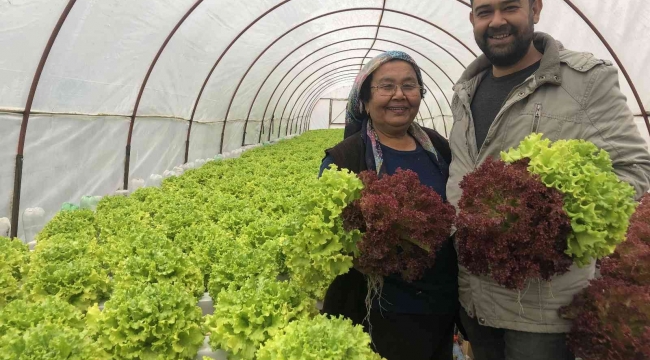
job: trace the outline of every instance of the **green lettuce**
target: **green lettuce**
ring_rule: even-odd
[[[371,339],[369,335],[365,333],[360,325],[353,325],[351,320],[340,317],[329,317],[325,315],[319,315],[313,318],[303,318],[290,323],[273,338],[267,341],[257,352],[256,360],[338,360],[342,359],[351,360],[378,360],[382,358],[372,350],[370,346]]]
[[[572,256],[577,264],[581,266],[588,264],[594,259],[602,258],[612,253],[617,245],[624,241],[630,218],[636,207],[634,188],[629,184],[619,180],[613,170],[611,159],[606,151],[598,148],[592,143],[584,140],[561,140],[554,142],[542,138],[542,134],[531,134],[521,142],[519,146],[501,154],[502,160],[510,163],[525,158],[530,158],[528,170],[532,173],[540,175],[542,182],[548,186],[558,189],[564,196],[564,209],[571,219],[572,231],[568,239],[566,253]]]
[[[23,280],[29,269],[29,254],[28,247],[22,243],[21,239],[12,239],[4,237],[0,237],[0,309],[5,306],[8,302],[20,297],[20,292]]]
[[[101,346],[116,359],[154,359],[158,360],[193,359],[204,340],[204,335],[201,328],[201,310],[196,304],[196,299],[181,286],[163,282],[164,283],[146,284],[117,288],[110,300],[105,303],[104,309],[100,312],[97,307],[91,308],[88,314],[89,327]]]
[[[312,315],[316,312],[315,301],[311,299],[297,286],[289,282],[279,282],[274,279],[259,278],[250,280],[240,287],[232,286],[219,293],[214,314],[206,318],[206,326],[210,334],[210,344],[213,349],[223,349],[229,353],[229,359],[254,359],[256,351],[265,341],[276,336],[280,330],[293,320]]]

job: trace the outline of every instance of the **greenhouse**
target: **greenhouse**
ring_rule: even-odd
[[[494,278],[490,298],[513,295],[504,307],[517,314],[478,316],[476,324],[498,327],[509,321],[533,321],[526,305],[529,287],[562,301],[564,295],[550,284],[565,272],[592,271],[580,292],[574,291],[560,311],[539,308],[539,315],[565,318],[573,358],[587,358],[587,343],[611,344],[605,357],[650,358],[650,194],[650,154],[650,2],[643,0],[545,0],[535,31],[549,34],[576,55],[560,55],[562,64],[571,63],[571,80],[600,67],[616,69],[618,78],[608,82],[594,77],[563,86],[562,110],[551,105],[555,92],[526,102],[520,113],[533,123],[524,134],[492,154],[501,159],[483,167],[473,158],[472,172],[460,173],[460,129],[465,124],[462,86],[484,52],[477,34],[480,6],[506,19],[518,11],[541,9],[542,0],[248,0],[8,0],[0,2],[0,177],[0,359],[325,359],[400,359],[382,354],[368,327],[373,305],[373,287],[396,273],[409,281],[441,262],[439,252],[449,242],[469,276]],[[408,98],[409,89],[422,101],[410,118],[413,144],[444,165],[440,195],[396,169],[383,179],[379,135],[363,144],[375,155],[376,175],[320,169],[326,154],[341,169],[335,150],[354,117],[355,96],[360,94],[364,128],[371,135],[369,104],[355,80],[399,60],[412,63],[414,84],[369,86],[374,94],[388,92]],[[565,246],[540,266],[497,268],[509,259],[473,250],[486,246],[502,249],[499,238],[489,245],[473,229],[484,214],[475,209],[488,203],[487,191],[499,192],[499,196],[539,204],[539,198],[513,195],[512,191],[543,193],[547,213],[512,212],[529,225],[504,215],[509,224],[536,239],[547,219],[558,219],[547,241]],[[351,269],[374,269],[363,279],[366,318],[326,316],[328,287]],[[575,308],[598,306],[599,289],[617,289],[607,300],[627,304],[624,311],[607,313],[594,322],[611,321],[610,334],[575,330],[592,320]],[[628,122],[594,125],[590,105],[604,107],[607,99],[580,99],[577,88],[600,93],[613,89],[625,110],[610,110],[606,116],[630,113]],[[395,234],[396,241],[409,243],[386,261],[369,256],[383,245],[371,243]],[[534,137],[547,119],[560,125],[557,135]],[[452,333],[473,343],[471,331],[452,318]],[[546,318],[545,328],[532,333],[566,333]],[[462,358],[483,359],[456,341],[453,348],[463,347]],[[520,189],[491,188],[514,179]],[[494,144],[487,126],[482,150]],[[380,207],[389,195],[398,210]],[[394,218],[396,213],[412,215],[412,223]],[[389,189],[416,189],[403,197]],[[461,288],[460,311],[469,309]],[[444,181],[460,183],[455,195]],[[448,149],[440,151],[431,130]],[[406,53],[384,63],[381,56]],[[389,218],[393,227],[378,226]]]

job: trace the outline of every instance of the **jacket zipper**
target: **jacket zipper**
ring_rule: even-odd
[[[537,133],[539,128],[541,113],[542,104],[536,104],[534,117],[532,126],[532,130],[531,133]]]

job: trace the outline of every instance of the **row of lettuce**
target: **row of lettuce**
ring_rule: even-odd
[[[141,188],[128,197],[116,196],[102,198],[95,211],[85,210],[60,211],[38,235],[36,248],[32,253],[17,239],[0,238],[0,359],[193,359],[207,334],[212,348],[226,350],[230,359],[379,359],[369,346],[370,337],[348,320],[319,315],[315,304],[334,277],[352,267],[352,257],[342,254],[354,252],[360,233],[342,231],[341,210],[359,194],[362,184],[354,175],[344,172],[328,171],[319,182],[316,173],[325,149],[341,140],[341,131],[313,131],[292,140],[245,152],[240,158],[209,162],[180,176],[166,179],[160,187]],[[196,302],[207,291],[215,302],[215,314],[204,317]]]

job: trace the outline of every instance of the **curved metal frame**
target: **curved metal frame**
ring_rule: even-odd
[[[284,0],[271,8],[259,16],[243,29],[229,44],[224,50],[219,57],[215,63],[206,77],[200,90],[195,101],[189,122],[187,134],[186,145],[186,152],[189,152],[189,145],[191,130],[196,111],[198,107],[199,102],[206,87],[214,71],[220,62],[237,40],[250,28],[260,20],[265,17],[272,12],[283,5],[291,1],[292,0]],[[224,130],[225,126],[226,120],[224,120]]]
[[[327,80],[332,80],[330,79],[325,79],[324,77],[320,77],[316,79],[315,84],[307,86],[301,95],[301,96],[308,90],[310,86],[313,86],[312,91],[316,91],[313,89],[316,89],[323,85],[323,83],[327,82]],[[358,72],[358,70],[352,69],[343,71],[348,72],[346,75],[351,75],[355,77],[357,76]],[[293,118],[289,118],[291,119],[287,128],[288,130],[293,124]],[[302,108],[305,104],[307,100],[305,100],[300,108],[301,111],[303,109]],[[293,105],[297,105],[299,101],[300,97],[299,97],[295,104]],[[353,73],[348,73],[350,72],[348,71],[353,71]],[[301,114],[299,110],[297,114]],[[299,119],[299,116],[294,119]],[[286,136],[287,132],[285,132]]]
[[[375,27],[375,25],[357,25],[335,29],[318,35],[308,40],[295,48],[276,64],[266,77],[259,87],[253,99],[249,108],[244,128],[244,138],[247,127],[247,122],[249,121],[252,110],[261,90],[272,74],[279,66],[283,62],[292,54],[307,44],[319,38],[335,32],[347,30],[355,28],[370,27]],[[448,50],[434,41],[420,34],[407,30],[395,27],[383,25],[380,25],[379,27],[408,33],[421,38],[426,41],[436,46],[448,54],[465,69],[466,67],[461,61]],[[297,64],[290,69],[278,83],[275,88],[268,101],[262,118],[264,119],[270,103],[281,83],[288,74]],[[330,46],[339,43],[348,41],[365,39],[370,40],[372,38],[356,38],[354,39],[348,39],[330,44]],[[320,48],[301,59],[298,63],[300,63],[308,57],[322,48]],[[243,140],[242,145],[243,147],[244,142]]]
[[[349,65],[345,65],[332,69],[331,69],[320,75],[325,75],[336,71],[344,68],[348,68],[356,65],[352,64],[347,64]],[[269,122],[269,129],[268,131],[270,132],[273,126],[273,122],[274,120],[272,116]],[[262,140],[262,135],[261,137],[262,132],[260,132],[260,136],[257,142],[261,142]],[[264,124],[264,119],[262,119],[262,124]],[[345,71],[350,71],[350,69],[346,70],[342,70]],[[358,70],[351,69],[351,70],[356,71]],[[343,71],[338,71],[341,72]]]
[[[379,33],[379,32],[383,18],[386,7],[386,0],[383,0],[382,9],[379,18],[373,42],[372,43],[369,48],[368,52],[365,54],[364,59],[360,62],[359,69],[361,70],[363,66],[365,60],[368,56],[369,53],[374,46]]]
[[[59,33],[69,14],[77,0],[69,0],[58,20],[50,36],[41,56],[40,60],[34,75],[24,110],[21,125],[18,142],[15,166],[14,184],[12,204],[11,233],[11,238],[16,238],[18,231],[18,221],[20,209],[20,201],[24,155],[24,150],[27,128],[32,106],[41,76],[50,53]]]
[[[131,117],[128,133],[125,154],[124,176],[123,181],[123,189],[128,190],[128,183],[130,162],[130,158],[132,135],[135,121],[139,107],[140,102],[149,79],[161,55],[172,38],[180,27],[185,21],[204,0],[197,0],[194,4],[179,21],[169,34],[159,49],[156,55],[152,61],[139,90]],[[187,162],[187,152],[185,155],[185,162]]]
[[[307,118],[311,118],[311,116],[320,99],[320,98],[324,92],[328,91],[335,84],[331,84],[331,86],[326,87],[319,92],[314,94],[316,95],[309,107],[309,117]],[[306,121],[308,122],[305,122],[305,126],[308,130],[310,123],[309,121]],[[307,130],[303,130],[306,131],[308,131]]]
[[[291,101],[295,93],[302,84],[310,76],[314,74],[312,73],[299,84],[294,91],[289,97],[286,102],[280,117],[280,124],[279,129],[281,126],[281,124],[286,108]],[[452,107],[446,95],[440,86],[430,74],[423,69],[420,70],[427,75],[434,83],[442,93],[450,108]],[[425,56],[419,52],[407,46],[401,45],[416,52],[424,57],[431,62],[437,67],[446,75],[448,76],[438,65],[429,58]],[[285,92],[288,87],[297,77],[301,73],[314,63],[312,63],[306,67],[292,79],[289,83],[285,88]],[[284,90],[278,99],[278,101],[274,110],[274,114],[277,106],[284,93]],[[289,118],[291,118],[291,114],[296,104],[295,102],[289,115]],[[431,90],[429,89],[433,96],[437,104],[437,99]],[[384,51],[379,49],[370,49],[376,51]],[[453,86],[453,80],[449,79]],[[438,103],[438,105],[442,114],[442,110]]]
[[[220,154],[223,149],[223,141],[225,133],[226,124],[228,120],[228,116],[233,103],[239,89],[245,78],[252,68],[266,51],[290,32],[306,24],[321,18],[335,14],[353,11],[369,11],[378,10],[391,12],[400,14],[417,19],[434,27],[448,35],[459,43],[475,56],[476,55],[470,48],[454,35],[448,31],[436,24],[420,17],[400,11],[396,10],[371,7],[360,7],[354,8],[342,9],[319,15],[300,23],[289,29],[270,43],[255,59],[250,65],[238,83],[234,91],[226,111],[224,118],[224,123],[221,135],[220,146]],[[198,104],[198,100],[193,109],[196,110]],[[206,84],[210,77],[211,73],[206,79]],[[193,122],[193,118],[189,121]]]
[[[323,66],[316,70],[308,76],[308,77],[328,66],[334,64],[338,62],[354,59],[358,59],[362,57],[352,57],[350,58],[346,58],[337,60],[329,63]],[[337,68],[331,69],[322,74],[321,75],[321,76],[333,71],[338,70],[344,67],[356,66],[353,64],[348,64]],[[271,121],[269,125],[270,129],[273,125],[274,120],[272,115]]]
[[[352,73],[354,74],[346,74],[339,77],[327,79],[323,79],[317,84],[316,84],[315,88],[324,88],[333,83],[344,82],[352,80],[353,81],[356,77],[356,73]],[[352,65],[356,68],[352,69],[358,72],[359,71],[354,69],[358,69],[358,64],[354,64]],[[281,128],[281,124],[278,128],[278,136],[280,136]],[[285,136],[286,134],[286,130],[291,126],[289,122],[286,129],[285,130]]]
[[[317,104],[317,100],[319,100],[321,94],[332,87],[332,86],[347,82],[352,80],[353,81],[356,76],[355,77],[340,79],[336,81],[329,83],[321,83],[318,87],[314,89],[314,91],[310,96],[318,95],[314,100]],[[302,106],[306,106],[306,102],[305,101]],[[358,64],[354,66],[358,68]],[[303,121],[304,123],[304,119],[303,117]]]

